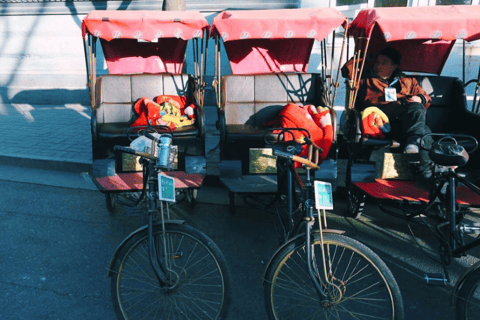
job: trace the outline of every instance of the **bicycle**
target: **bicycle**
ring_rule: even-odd
[[[437,225],[435,234],[441,243],[439,252],[445,275],[441,280],[445,283],[450,281],[447,267],[453,257],[461,257],[469,250],[480,245],[480,235],[474,240],[468,243],[465,240],[465,234],[474,233],[480,231],[480,227],[466,225],[462,221],[466,213],[466,208],[457,203],[457,188],[462,184],[464,190],[458,189],[460,193],[465,193],[465,187],[480,197],[480,188],[465,178],[463,174],[457,172],[456,168],[467,164],[469,158],[468,154],[474,152],[478,147],[478,141],[472,136],[457,134],[426,134],[421,141],[421,146],[428,151],[431,159],[436,165],[445,166],[449,169],[436,175],[428,207],[436,199],[440,199],[441,207],[443,207],[442,222]],[[456,308],[456,319],[477,319],[480,314],[480,263],[477,263],[467,270],[457,282],[452,294]],[[429,136],[439,139],[431,146],[427,146],[424,139]],[[480,207],[470,204],[466,207]],[[463,140],[461,145],[458,140]],[[447,188],[444,194],[445,184]]]
[[[266,308],[269,319],[357,319],[362,318],[403,319],[404,315],[402,295],[393,275],[381,258],[365,245],[344,235],[342,231],[328,229],[325,209],[319,209],[322,205],[318,196],[320,185],[329,186],[318,181],[314,181],[310,170],[318,170],[318,152],[320,148],[313,143],[307,130],[299,128],[268,129],[264,135],[265,142],[272,145],[273,155],[277,156],[277,168],[280,173],[278,180],[278,192],[271,204],[286,195],[287,204],[286,215],[284,219],[285,237],[284,242],[275,253],[267,266],[263,282]],[[304,165],[306,169],[305,181],[294,168],[294,161]],[[304,143],[294,140],[292,131],[302,131],[305,138]],[[301,145],[308,144],[309,154],[308,159],[298,156],[301,150]],[[273,142],[268,141],[268,133],[279,130],[278,138]],[[293,137],[288,141],[284,140],[286,135]],[[296,200],[297,189],[301,196]],[[294,211],[294,201],[299,205]],[[286,194],[282,188],[286,183]],[[318,188],[314,196],[315,184]]]
[[[146,129],[140,133],[152,141],[150,150],[142,152],[127,147],[115,146],[114,150],[142,157],[140,161],[145,169],[146,181],[141,195],[147,195],[148,206],[147,224],[130,234],[119,246],[110,261],[108,274],[111,279],[111,287],[114,309],[119,319],[193,319],[222,319],[226,317],[230,301],[230,277],[226,261],[221,251],[213,241],[203,233],[179,220],[171,220],[167,202],[173,200],[175,192],[171,178],[164,176],[162,172],[172,167],[170,163],[172,158],[171,147],[172,136],[167,133],[159,134],[151,133]],[[158,211],[160,219],[153,220]]]
[[[398,192],[400,184],[381,182],[371,182],[351,183],[351,194],[363,203],[367,194],[376,200],[379,208],[386,213],[428,227],[439,241],[439,257],[444,273],[425,273],[426,284],[444,286],[451,281],[447,267],[453,258],[462,257],[469,250],[480,245],[480,235],[474,240],[467,243],[465,234],[480,232],[480,226],[468,225],[462,222],[470,208],[480,208],[480,188],[466,178],[465,174],[458,172],[457,168],[466,165],[469,159],[469,154],[474,152],[478,147],[478,142],[475,137],[461,134],[431,133],[422,137],[420,144],[422,148],[428,151],[431,159],[436,166],[429,186],[422,186],[413,181],[400,182],[408,185],[408,190],[403,185],[402,192]],[[452,292],[452,300],[455,305],[456,319],[477,319],[480,312],[480,262],[468,269],[457,281]],[[361,214],[363,206],[351,206],[349,208],[348,216],[358,218]],[[393,193],[394,197],[390,194],[390,189],[397,189]],[[435,223],[431,222],[426,218],[432,219]],[[426,142],[433,139],[433,143]],[[404,199],[398,201],[394,199]]]

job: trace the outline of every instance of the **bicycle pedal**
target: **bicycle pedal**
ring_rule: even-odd
[[[426,273],[424,279],[425,279],[427,284],[433,286],[446,286],[446,285],[448,281],[444,275],[443,274],[435,273]]]
[[[127,209],[127,215],[133,217],[138,217],[145,213],[145,210],[143,208],[139,207],[132,207]]]

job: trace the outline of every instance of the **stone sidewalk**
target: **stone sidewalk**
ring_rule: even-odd
[[[92,143],[90,117],[90,107],[78,104],[66,105],[38,105],[16,104],[5,104],[0,106],[0,165],[27,167],[49,170],[76,172],[90,172],[92,163]],[[207,161],[215,159],[214,150],[218,142],[215,126],[215,122],[217,118],[216,107],[205,107],[206,114],[207,138],[206,144],[207,152]],[[207,164],[215,173],[215,167]]]
[[[92,160],[92,149],[90,125],[90,111],[88,106],[78,105],[47,105],[5,104],[0,106],[0,165],[7,165],[22,166],[61,171],[90,171]]]

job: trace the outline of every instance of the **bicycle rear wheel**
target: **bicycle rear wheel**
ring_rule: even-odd
[[[305,237],[301,237],[285,246],[273,260],[266,274],[265,294],[267,313],[270,319],[403,319],[404,315],[402,297],[398,286],[391,272],[383,261],[370,249],[356,240],[341,235],[324,233],[324,246],[325,251],[327,280],[325,275],[319,236],[317,235],[312,243],[315,274],[320,283],[322,288],[328,296],[327,300],[322,300],[317,293],[307,270],[305,248]]]
[[[120,251],[114,263],[111,285],[113,305],[119,319],[222,319],[226,316],[230,300],[230,280],[225,259],[222,253],[212,240],[198,230],[187,225],[178,225],[168,224],[165,233],[167,253],[164,249],[163,231],[160,225],[155,225],[153,230],[154,244],[156,255],[154,259],[165,261],[170,271],[165,274],[169,282],[170,289],[161,288],[150,262],[148,255],[148,237],[147,230],[143,230],[131,238]]]
[[[456,299],[456,320],[469,320],[478,319],[480,315],[480,269],[476,269],[464,280],[463,284],[458,292],[458,295]]]

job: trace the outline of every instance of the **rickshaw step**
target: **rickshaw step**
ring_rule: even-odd
[[[408,180],[399,180],[377,179],[373,182],[354,182],[355,186],[360,189],[368,195],[376,199],[397,200],[395,201],[429,202],[429,192],[428,188],[414,181]],[[480,206],[480,196],[465,186],[458,186],[456,189],[456,202],[461,205]]]
[[[143,172],[132,172],[130,173],[120,173],[115,175],[96,178],[94,181],[101,192],[128,192],[141,191],[143,188]],[[175,178],[175,189],[200,188],[206,175],[195,173],[186,173],[183,171],[175,171],[173,172],[163,172],[162,174]]]
[[[443,274],[435,273],[426,273],[424,278],[427,284],[433,286],[446,286],[446,285],[448,281],[446,278]]]

